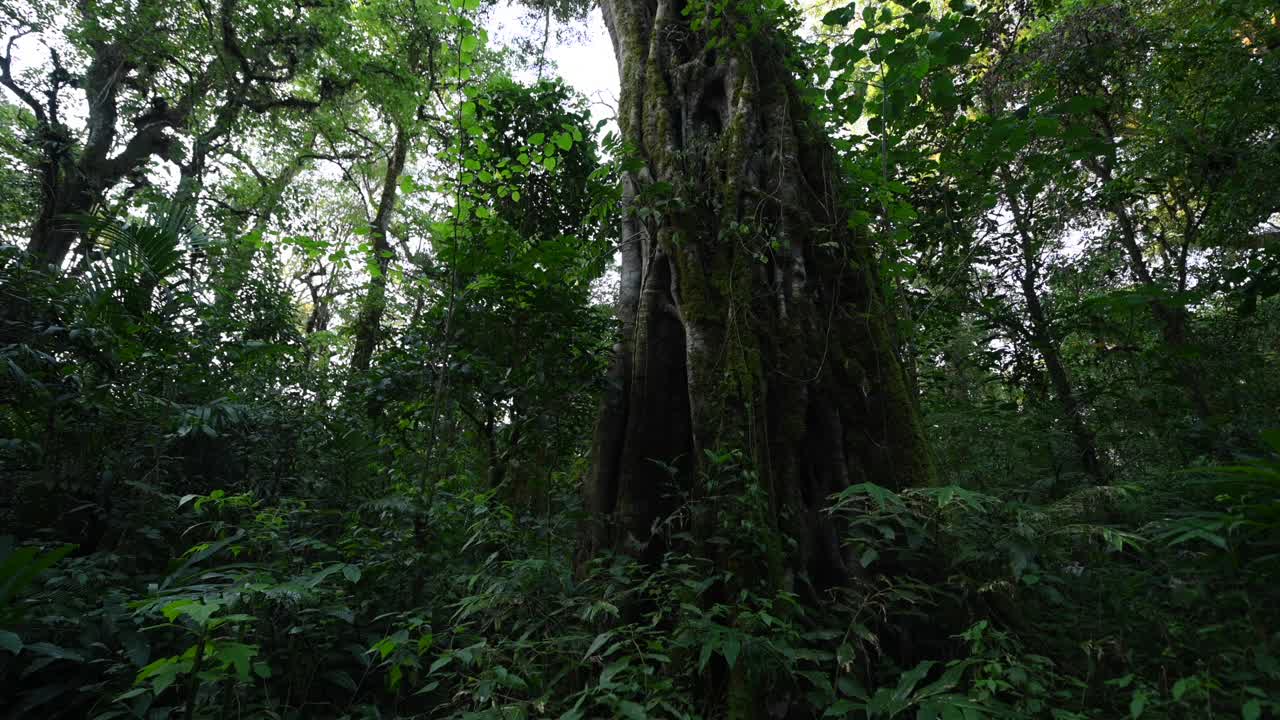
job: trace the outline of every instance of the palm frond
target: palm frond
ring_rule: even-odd
[[[146,219],[122,219],[99,212],[85,218],[86,231],[99,252],[86,267],[85,279],[94,298],[92,306],[96,314],[124,313],[137,319],[155,311],[154,300],[157,291],[174,282],[174,277],[184,268],[184,239],[190,234],[186,213],[171,207],[155,209]]]

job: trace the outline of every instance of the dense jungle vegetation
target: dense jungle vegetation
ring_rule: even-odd
[[[1267,0],[925,0],[795,3],[781,0],[100,0],[2,0],[0,25],[0,716],[14,718],[889,719],[1280,718],[1280,20]],[[618,98],[602,111],[561,78],[547,51],[602,17],[618,63]],[[508,38],[493,30],[500,15],[525,27]]]

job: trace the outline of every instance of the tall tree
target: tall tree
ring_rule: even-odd
[[[373,40],[368,51],[354,50],[368,103],[376,107],[391,136],[389,147],[379,147],[378,154],[382,156],[382,176],[369,220],[370,276],[355,325],[355,339],[351,365],[355,371],[367,371],[380,338],[387,301],[387,275],[395,255],[391,227],[403,174],[412,162],[416,140],[426,131],[435,101],[443,89],[443,62],[437,58],[447,53],[445,21],[458,22],[463,30],[471,28],[471,21],[463,15],[449,15],[444,4],[385,0],[361,6],[358,15],[363,31]],[[461,62],[454,78],[461,84]]]
[[[394,252],[390,242],[390,223],[395,206],[400,178],[404,171],[411,141],[411,132],[404,124],[396,124],[392,146],[387,156],[383,178],[374,216],[369,223],[368,234],[374,262],[369,265],[371,275],[356,325],[355,340],[351,364],[355,371],[367,371],[374,351],[378,342],[386,306],[387,278]]]
[[[561,81],[542,81],[527,87],[504,77],[494,77],[476,97],[478,134],[468,152],[485,161],[467,191],[476,204],[493,210],[484,217],[469,218],[467,241],[451,246],[446,261],[462,291],[456,299],[455,323],[469,331],[454,340],[456,358],[470,367],[454,397],[484,443],[489,482],[515,504],[527,506],[542,496],[552,457],[567,456],[580,446],[581,428],[589,429],[604,348],[601,342],[610,329],[601,308],[591,303],[592,285],[613,257],[600,206],[615,196],[600,165],[585,103]],[[556,147],[554,170],[535,162],[519,175],[518,190],[503,175],[539,135]]]
[[[1106,213],[1108,237],[1122,250],[1128,273],[1156,323],[1173,379],[1182,387],[1193,413],[1209,428],[1219,426],[1231,410],[1205,372],[1203,348],[1196,342],[1192,306],[1208,288],[1195,269],[1208,247],[1246,236],[1278,208],[1274,189],[1256,184],[1258,168],[1276,158],[1274,113],[1253,111],[1278,96],[1274,68],[1247,40],[1252,29],[1265,27],[1274,12],[1261,2],[1208,3],[1197,0],[1168,0],[1137,11],[1121,2],[1062,8],[1051,29],[1031,38],[993,73],[1002,84],[1019,89],[1007,98],[1034,110],[1045,98],[1067,100],[1065,137],[1075,140],[1082,166],[1091,174],[1095,204]]]
[[[1027,333],[1032,344],[1040,355],[1085,472],[1096,482],[1104,481],[1106,474],[1097,446],[1096,438],[1085,417],[1085,409],[1067,371],[1061,350],[1061,341],[1041,298],[1043,260],[1041,252],[1042,241],[1038,240],[1032,227],[1035,219],[1034,192],[1029,199],[1021,194],[1026,191],[1015,183],[1007,170],[1000,172],[1001,190],[1011,216],[1019,267],[1017,273],[1027,320]]]
[[[132,191],[147,185],[148,164],[157,159],[176,163],[182,172],[178,202],[193,203],[215,144],[226,139],[244,109],[259,113],[313,108],[345,86],[317,71],[318,50],[341,32],[340,7],[312,5],[286,17],[275,17],[271,6],[239,0],[222,0],[218,5],[145,1],[127,5],[86,0],[66,9],[35,2],[21,12],[5,13],[5,47],[0,59],[0,83],[34,114],[38,153],[34,170],[39,177],[38,211],[30,230],[29,254],[43,262],[60,265],[82,232],[79,219],[127,180]],[[48,65],[24,73],[15,67],[16,46],[39,39],[48,49]],[[81,92],[85,109],[83,127],[67,106],[75,89]],[[53,30],[66,25],[66,34]]]
[[[601,3],[621,73],[619,123],[632,160],[625,178],[621,284],[618,309],[622,329],[594,440],[593,466],[585,491],[596,520],[587,537],[587,552],[615,548],[654,561],[665,548],[650,532],[656,520],[673,508],[672,491],[695,491],[712,455],[732,448],[746,452],[758,472],[741,480],[758,483],[768,501],[767,522],[789,540],[754,569],[740,574],[785,586],[786,579],[805,574],[816,588],[841,583],[855,572],[823,510],[829,495],[852,483],[869,481],[896,487],[929,482],[933,472],[894,346],[868,239],[849,230],[850,205],[820,123],[802,95],[795,73],[794,20],[784,3],[735,4],[721,14],[714,4],[668,0],[606,0]]]

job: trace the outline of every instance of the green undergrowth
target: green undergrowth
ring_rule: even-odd
[[[1280,463],[1274,455],[1234,466],[1178,474],[1144,487],[1090,487],[1043,505],[948,486],[895,493],[873,484],[856,485],[835,496],[830,511],[845,518],[847,555],[864,570],[858,582],[811,602],[802,577],[784,591],[734,577],[706,548],[748,554],[771,533],[749,522],[728,523],[699,543],[686,531],[708,513],[750,519],[744,508],[727,509],[715,494],[684,504],[666,523],[671,548],[658,567],[641,567],[628,557],[606,556],[576,570],[572,562],[578,513],[517,511],[495,496],[441,484],[427,497],[408,487],[352,510],[300,499],[271,502],[220,492],[172,499],[187,527],[178,535],[183,548],[162,570],[139,576],[121,554],[9,545],[1,562],[5,625],[0,670],[15,695],[12,716],[113,718],[194,717],[710,718],[735,672],[766,692],[768,716],[863,718],[1135,718],[1264,717],[1276,711],[1275,589]],[[746,473],[732,453],[720,457],[723,474]],[[567,483],[560,486],[558,507],[575,504]]]

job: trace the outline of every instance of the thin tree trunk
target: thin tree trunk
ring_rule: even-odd
[[[396,200],[398,184],[406,162],[411,139],[409,130],[405,125],[397,124],[393,149],[388,159],[378,205],[375,216],[370,224],[370,238],[371,250],[374,255],[376,272],[372,273],[356,327],[354,347],[351,364],[353,370],[360,372],[368,370],[373,353],[380,338],[382,320],[386,306],[387,275],[393,253],[389,239],[389,226]]]
[[[259,235],[266,232],[275,213],[279,210],[285,193],[296,178],[307,167],[307,163],[320,133],[313,127],[307,133],[298,154],[279,174],[264,185],[253,225],[250,232]]]
[[[1105,482],[1107,473],[1097,449],[1096,437],[1084,419],[1084,409],[1071,383],[1060,354],[1060,342],[1053,330],[1041,302],[1038,289],[1040,266],[1026,211],[1022,205],[1006,173],[1001,173],[1005,196],[1009,205],[1018,239],[1022,264],[1020,284],[1030,323],[1029,334],[1033,344],[1043,359],[1049,378],[1062,409],[1084,470],[1097,483]]]
[[[308,289],[312,302],[312,310],[309,314],[304,333],[308,335],[327,330],[331,315],[330,306],[333,295],[333,286],[337,271],[336,262],[334,267],[328,269],[324,284],[320,286],[312,285],[308,277],[307,284]]]
[[[253,267],[253,260],[258,250],[258,243],[269,228],[271,221],[279,210],[285,193],[296,178],[305,168],[318,134],[318,130],[312,129],[308,133],[297,155],[274,177],[265,176],[252,164],[251,160],[236,153],[231,153],[242,161],[261,185],[261,192],[252,212],[247,209],[243,214],[235,213],[222,225],[226,240],[225,255],[216,267],[220,277],[214,284],[217,300],[220,304],[231,305],[239,301],[239,291]],[[244,220],[250,214],[254,214],[254,221],[248,232],[244,232]],[[321,319],[314,310],[308,321],[308,333],[313,330],[313,322]]]
[[[487,464],[488,488],[493,491],[501,486],[505,479],[506,473],[506,464],[503,455],[499,450],[498,442],[495,406],[491,398],[486,401],[483,431],[486,450]]]
[[[1160,327],[1162,339],[1172,358],[1173,371],[1176,379],[1182,385],[1194,412],[1203,421],[1210,422],[1214,414],[1197,368],[1187,358],[1191,351],[1187,330],[1188,316],[1186,309],[1179,305],[1171,305],[1158,296],[1163,290],[1152,275],[1141,246],[1137,224],[1128,206],[1123,200],[1109,199],[1105,208],[1115,216],[1119,230],[1119,240],[1126,253],[1133,276],[1153,296],[1149,306]],[[1085,164],[1104,186],[1114,181],[1112,167],[1106,161],[1092,161]],[[1115,137],[1108,122],[1104,120],[1103,125],[1109,139]]]
[[[214,147],[214,143],[227,134],[238,117],[242,106],[237,103],[227,103],[218,110],[217,117],[213,127],[194,138],[190,159],[185,163],[181,164],[179,184],[172,203],[176,212],[193,218],[203,189],[209,156]]]

